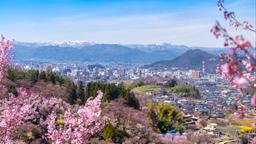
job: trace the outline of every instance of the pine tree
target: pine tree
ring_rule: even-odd
[[[46,74],[43,70],[39,75],[39,79],[41,80],[45,80],[46,82]]]
[[[54,84],[56,84],[56,77],[54,73],[52,72],[48,73],[47,73],[46,77],[47,75],[47,81],[49,81],[53,83]]]
[[[68,100],[71,104],[75,104],[77,100],[77,98],[76,85],[74,83],[70,83],[67,88],[68,96]]]
[[[81,103],[85,103],[85,92],[84,87],[82,81],[79,81],[78,84],[77,91],[77,95],[81,102]]]
[[[85,94],[85,100],[86,102],[88,98],[92,96],[92,91],[93,83],[91,82],[89,82],[86,87]]]
[[[109,102],[110,100],[110,86],[108,83],[105,87],[103,101],[105,102]]]

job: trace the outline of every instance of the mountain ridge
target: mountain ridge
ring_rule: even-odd
[[[155,62],[148,66],[146,67],[159,67],[168,68],[172,68],[187,69],[185,70],[191,69],[195,69],[199,70],[202,69],[203,62],[204,62],[205,68],[206,71],[211,73],[215,72],[216,66],[220,61],[218,57],[205,51],[198,49],[193,49],[187,51],[181,55],[171,60],[167,60]]]
[[[147,45],[131,45],[109,44],[101,44],[82,42],[77,45],[64,43],[68,45],[61,45],[57,44],[52,46],[51,43],[24,43],[18,42],[14,44],[13,51],[15,55],[14,60],[17,61],[25,61],[29,60],[42,61],[48,61],[75,62],[73,61],[80,62],[102,62],[106,63],[111,62],[126,63],[145,64],[149,64],[157,61],[164,60],[168,60],[173,59],[179,56],[183,53],[188,50],[193,49],[193,48],[185,46],[177,46],[169,44],[165,44],[159,45],[155,44]],[[212,49],[212,54],[218,54],[224,49]],[[210,48],[204,48],[208,50]]]

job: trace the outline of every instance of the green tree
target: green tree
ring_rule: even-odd
[[[81,102],[83,105],[85,102],[85,92],[84,87],[82,81],[79,81],[78,83],[77,90],[77,94],[78,98]]]
[[[54,84],[56,84],[56,74],[52,72],[50,72],[46,74],[47,81],[49,81],[53,83]]]
[[[166,83],[166,86],[171,87],[173,87],[177,85],[177,81],[174,79],[171,80]]]
[[[117,129],[110,123],[107,123],[103,129],[102,132],[102,134],[101,134],[104,140],[110,140],[114,141],[116,137],[118,137],[122,139],[125,137],[129,136],[128,135],[125,131]]]
[[[115,128],[111,123],[107,123],[103,129],[102,132],[102,137],[106,140],[111,139],[111,140],[115,138],[116,132],[115,133]]]
[[[90,97],[94,97],[97,95],[97,91],[100,90],[102,90],[104,94],[103,97],[103,102],[105,102],[107,103],[119,97],[123,97],[126,101],[126,104],[129,106],[133,107],[137,109],[139,109],[139,102],[133,93],[131,93],[129,89],[126,89],[124,85],[118,85],[118,86],[114,84],[106,84],[99,82],[89,82],[86,87],[85,94],[85,100],[86,100]]]
[[[153,100],[149,100],[151,101],[148,103],[148,117],[150,121],[153,126],[154,129],[157,130],[157,119],[158,121],[157,116],[155,109],[155,102]]]
[[[182,115],[178,112],[175,108],[168,104],[159,103],[157,106],[157,115],[158,121],[157,126],[159,130],[161,133],[165,133],[169,130],[175,129],[175,125],[178,125],[183,119]]]
[[[127,105],[132,107],[136,109],[140,109],[139,101],[138,100],[135,96],[134,93],[129,93],[127,99],[126,97]]]
[[[135,87],[139,87],[143,85],[143,83],[140,79],[139,81],[136,81],[134,85]]]
[[[33,81],[31,82],[35,82],[38,81],[39,73],[39,71],[37,70],[30,70],[26,73],[27,75],[26,76],[28,80]]]
[[[17,90],[15,86],[10,86],[8,89],[8,93],[11,93],[15,95],[16,97],[18,94]]]
[[[105,102],[109,102],[110,100],[110,86],[108,83],[105,87],[104,91],[104,95],[103,100]]]
[[[46,75],[45,71],[41,71],[43,72],[40,72],[39,77],[40,80],[42,80],[46,81],[47,79],[46,80]]]
[[[16,80],[16,78],[14,70],[10,69],[8,69],[7,72],[7,78],[12,81]]]
[[[70,83],[68,87],[67,86],[68,94],[68,100],[71,104],[75,104],[77,101],[77,97],[78,99],[76,89],[77,89],[75,84],[74,83]]]
[[[182,134],[185,130],[185,129],[182,125],[178,124],[176,125],[175,126],[175,131],[180,132]]]

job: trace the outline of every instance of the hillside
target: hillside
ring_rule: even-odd
[[[152,63],[156,61],[165,60],[169,60],[175,58],[183,53],[188,50],[193,49],[189,47],[183,46],[179,46],[167,44],[159,45],[132,45],[110,44],[75,44],[77,45],[71,44],[48,44],[26,43],[15,43],[13,48],[14,56],[15,61],[33,61],[64,62],[86,62],[84,61],[91,62],[102,62],[107,63],[111,62],[120,63],[135,63],[148,64]],[[222,49],[215,49],[203,48],[213,54],[219,54]]]
[[[152,123],[148,116],[148,113],[140,109],[139,102],[133,93],[121,85],[117,86],[114,84],[99,83],[95,82],[88,83],[88,85],[84,87],[79,84],[75,85],[70,80],[50,72],[39,72],[35,70],[23,71],[15,69],[9,69],[6,77],[2,83],[4,86],[0,94],[0,101],[4,102],[9,100],[8,98],[7,92],[11,93],[16,97],[10,98],[10,101],[18,99],[19,105],[21,105],[25,102],[33,102],[33,109],[28,110],[30,114],[35,109],[36,118],[31,121],[24,122],[18,130],[12,133],[15,140],[26,143],[51,143],[50,138],[43,137],[46,133],[44,125],[38,124],[42,121],[37,121],[50,117],[51,112],[58,111],[59,115],[63,114],[64,109],[73,108],[72,112],[78,108],[86,106],[87,105],[81,102],[82,98],[79,96],[84,96],[87,102],[92,100],[91,98],[97,99],[97,92],[99,89],[103,91],[102,96],[99,106],[102,110],[101,114],[102,118],[101,120],[106,122],[105,126],[99,129],[99,131],[89,138],[86,139],[85,143],[160,143],[163,141],[161,136]],[[68,120],[59,116],[54,122],[54,126],[63,126]],[[20,87],[25,88],[27,97],[21,97],[21,91],[19,91]],[[179,115],[177,115],[177,120],[173,120],[176,124],[181,123]],[[168,123],[170,129],[175,123]],[[176,111],[173,107],[169,111]],[[74,96],[74,92],[79,95]],[[76,100],[70,101],[71,98]],[[94,127],[96,122],[93,122]],[[1,110],[4,107],[0,107]],[[79,111],[76,113],[80,114]]]
[[[162,67],[169,68],[173,67],[181,69],[201,69],[202,67],[202,63],[204,60],[205,64],[205,67],[207,72],[215,72],[216,66],[220,62],[217,56],[210,54],[202,50],[198,49],[192,49],[194,50],[189,50],[184,53],[176,58],[172,60],[159,61],[152,64],[148,67]]]
[[[15,61],[26,61],[31,60],[36,61],[71,62],[104,62],[127,63],[151,63],[155,61],[161,60],[165,60],[174,58],[186,50],[182,50],[177,51],[176,49],[172,50],[165,50],[157,49],[150,51],[144,51],[138,48],[132,48],[125,46],[114,44],[103,44],[87,45],[80,47],[66,47],[47,45],[49,46],[38,46],[22,45],[16,44],[13,49],[15,56]]]

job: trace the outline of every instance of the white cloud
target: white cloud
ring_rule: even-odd
[[[8,30],[12,30],[13,34],[12,36],[21,41],[53,41],[76,40],[92,41],[102,43],[157,43],[168,42],[192,46],[222,47],[222,40],[217,40],[211,35],[210,30],[216,19],[221,21],[221,22],[225,27],[229,27],[227,22],[223,21],[222,14],[217,11],[216,5],[215,5],[205,7],[197,6],[186,7],[188,8],[162,13],[151,13],[109,16],[99,16],[91,15],[88,13],[79,13],[79,14],[61,17],[57,17],[46,20],[35,21],[31,20],[26,20],[4,26]],[[244,34],[246,38],[250,39],[251,41],[255,41],[255,35],[249,32],[241,31],[233,32],[235,31],[229,28],[227,29],[233,34]],[[248,11],[245,7],[239,7],[239,3],[233,3],[227,6],[238,11]],[[246,12],[240,16],[244,19],[253,20],[253,15],[246,15]]]

